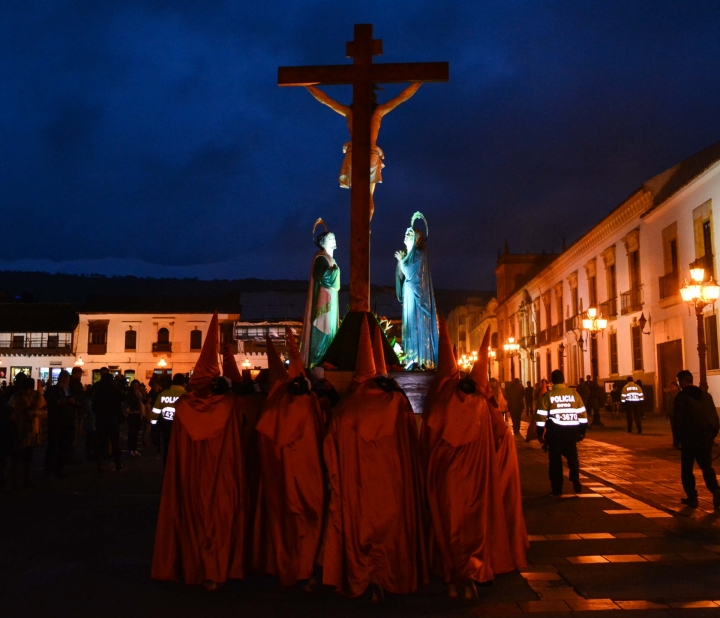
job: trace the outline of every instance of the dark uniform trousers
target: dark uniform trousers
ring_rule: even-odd
[[[681,445],[681,482],[688,498],[697,499],[696,481],[693,471],[695,461],[701,470],[705,484],[709,491],[714,494],[718,489],[719,485],[715,471],[712,465],[712,451],[713,439],[710,433],[683,437]]]
[[[561,494],[563,486],[563,470],[562,457],[566,459],[569,472],[569,479],[572,481],[579,481],[579,460],[577,448],[577,431],[574,427],[572,431],[565,431],[561,428],[553,428],[552,435],[548,437],[547,442],[549,462],[549,476],[551,484],[551,489],[553,494]]]
[[[626,402],[624,404],[627,421],[627,431],[631,433],[634,420],[638,433],[642,433],[643,402]]]
[[[173,423],[173,421],[161,417],[158,422],[158,424],[162,445],[163,461],[166,465],[170,441]]]

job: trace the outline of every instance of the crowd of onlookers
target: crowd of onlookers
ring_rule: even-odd
[[[20,372],[11,384],[0,383],[0,490],[19,486],[34,487],[33,460],[36,449],[45,443],[44,472],[47,479],[62,478],[66,473],[66,465],[84,460],[95,463],[99,472],[103,472],[105,459],[111,459],[117,472],[123,470],[120,441],[120,426],[127,426],[127,453],[133,457],[141,456],[140,445],[158,450],[165,447],[159,426],[153,423],[153,407],[160,392],[171,384],[171,376],[155,376],[147,386],[137,380],[128,381],[123,375],[114,375],[106,368],[101,369],[99,380],[91,385],[82,385],[82,368],[76,367],[71,372],[61,371],[56,383],[48,386]]]

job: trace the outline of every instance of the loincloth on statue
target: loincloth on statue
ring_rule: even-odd
[[[343,151],[345,154],[339,177],[339,183],[342,188],[351,188],[352,168],[352,143],[348,142],[343,145]],[[370,183],[382,183],[382,175],[381,170],[386,166],[382,161],[384,158],[384,153],[378,145],[371,149],[370,172]]]

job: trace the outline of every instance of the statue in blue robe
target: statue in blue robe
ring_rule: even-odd
[[[404,351],[406,369],[434,369],[437,363],[438,349],[438,326],[434,294],[426,249],[426,235],[412,227],[415,220],[419,218],[425,219],[421,213],[415,213],[405,236],[406,250],[394,253],[398,261],[396,272],[396,289],[398,300],[403,304],[402,319],[402,344]]]

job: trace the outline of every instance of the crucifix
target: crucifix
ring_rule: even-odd
[[[372,204],[371,159],[378,156],[372,135],[373,114],[377,106],[374,102],[374,85],[381,83],[415,83],[448,81],[449,69],[447,62],[419,63],[395,63],[373,64],[372,56],[382,54],[382,40],[373,39],[372,24],[356,24],[354,28],[354,40],[346,43],[346,57],[353,57],[353,64],[297,67],[280,67],[278,71],[278,86],[353,85],[351,135],[352,161],[350,182],[351,194],[350,283],[350,312],[370,312],[370,223]]]

